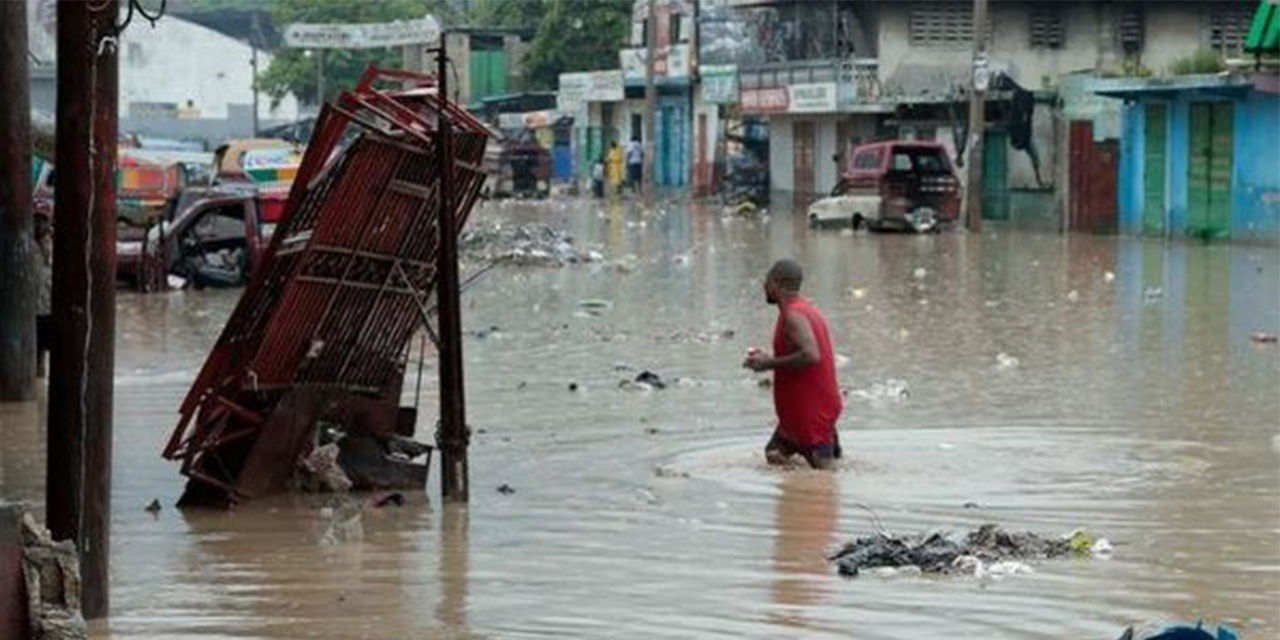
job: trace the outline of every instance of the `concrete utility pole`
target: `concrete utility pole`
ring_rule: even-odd
[[[440,234],[437,255],[437,290],[438,312],[440,420],[437,443],[441,453],[441,480],[442,498],[447,501],[466,503],[469,499],[469,473],[467,453],[469,441],[469,431],[466,423],[460,306],[460,289],[457,255],[457,234],[453,193],[453,172],[454,155],[450,119],[442,112],[448,98],[448,63],[446,43],[442,36],[437,55],[437,83],[440,108],[437,157],[439,170],[440,200],[438,227]]]
[[[646,201],[651,203],[654,193],[655,152],[657,92],[655,82],[656,42],[657,21],[656,0],[648,0],[648,13],[645,32],[646,40],[645,113],[643,151],[643,188]]]
[[[258,9],[254,9],[251,15],[252,25],[250,36],[252,77],[251,84],[253,105],[252,126],[252,133],[254,138],[258,137],[260,129],[259,116],[259,90],[257,82],[259,74],[258,49],[261,39]]]
[[[966,226],[970,231],[980,231],[982,224],[983,141],[985,126],[985,98],[989,77],[986,49],[988,0],[974,0],[973,15],[973,63],[971,71],[970,102],[969,108],[967,178],[964,213]]]
[[[37,289],[33,227],[31,168],[31,116],[29,110],[29,85],[26,2],[0,2],[0,95],[5,96],[0,101],[0,402],[29,400],[34,397],[36,365],[35,354],[35,325]]]
[[[120,0],[102,0],[97,3],[66,1],[57,3],[57,60],[56,213],[53,286],[53,331],[49,397],[58,401],[49,403],[46,505],[48,523],[55,540],[74,540],[79,551],[82,576],[82,605],[86,619],[102,618],[108,614],[108,563],[110,508],[115,311],[115,232],[117,219],[114,174],[117,152],[118,59],[114,43]]]

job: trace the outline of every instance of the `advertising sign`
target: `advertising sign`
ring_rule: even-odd
[[[624,48],[619,51],[619,61],[625,81],[630,84],[644,84],[646,74],[647,56],[646,48]]]
[[[324,48],[343,49],[363,49],[434,43],[439,40],[441,31],[438,21],[433,16],[427,16],[422,19],[381,23],[355,24],[309,24],[297,23],[289,25],[283,34],[286,46],[295,48],[320,49]]]
[[[772,88],[744,89],[741,93],[742,112],[747,113],[766,114],[787,112],[789,104],[789,95],[786,87],[774,87]]]
[[[709,103],[726,104],[738,103],[738,77],[736,65],[703,65],[701,68],[702,100]]]
[[[560,75],[557,102],[558,108],[563,111],[574,111],[587,102],[616,102],[624,100],[623,73],[620,69],[606,71],[567,73]]]
[[[788,87],[789,99],[789,111],[793,113],[828,113],[837,111],[837,83],[812,83],[810,84],[796,84]]]

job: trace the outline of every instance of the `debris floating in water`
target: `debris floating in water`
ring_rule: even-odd
[[[1114,273],[1110,271],[1105,271],[1103,278],[1106,283],[1111,283],[1115,281],[1116,277]]]
[[[470,260],[522,266],[545,266],[558,267],[570,264],[601,262],[605,256],[594,250],[583,250],[576,247],[573,238],[565,231],[543,224],[521,224],[491,222],[471,224],[461,235],[459,247],[465,258]]]
[[[921,267],[914,270],[913,277],[918,280],[924,279],[927,275],[927,269]]]
[[[1251,335],[1252,342],[1259,344],[1276,344],[1280,341],[1280,337],[1273,333],[1260,332],[1256,332]]]
[[[1020,364],[1020,360],[1016,357],[1001,351],[996,357],[997,367],[1001,369],[1010,369],[1018,367]]]
[[[874,402],[885,401],[902,402],[910,397],[910,389],[908,383],[903,380],[891,378],[875,382],[865,389],[856,389],[849,391],[846,395]]]
[[[1081,551],[1073,545],[1083,534],[1079,532],[1056,538],[1042,536],[1029,532],[1008,532],[994,524],[987,524],[972,532],[938,532],[916,535],[895,536],[885,533],[859,538],[845,546],[829,559],[836,564],[840,575],[854,578],[862,573],[887,567],[897,569],[914,567],[924,574],[965,575],[981,578],[994,578],[1031,572],[1032,568],[1022,561],[1090,555],[1092,543]]]

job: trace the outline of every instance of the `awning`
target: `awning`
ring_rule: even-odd
[[[1261,0],[1258,8],[1254,15],[1244,48],[1246,52],[1257,54],[1280,54],[1280,4],[1275,0]]]
[[[1089,85],[1091,92],[1102,96],[1130,100],[1171,100],[1188,93],[1198,94],[1207,98],[1239,98],[1244,96],[1255,87],[1251,78],[1237,75],[1211,74],[1199,74],[1164,78],[1113,78],[1096,80]]]

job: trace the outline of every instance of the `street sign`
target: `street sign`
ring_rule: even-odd
[[[313,49],[364,49],[435,43],[439,41],[441,30],[439,23],[433,16],[428,15],[422,19],[381,23],[355,24],[311,24],[297,23],[289,25],[284,32],[284,41],[287,47]]]

